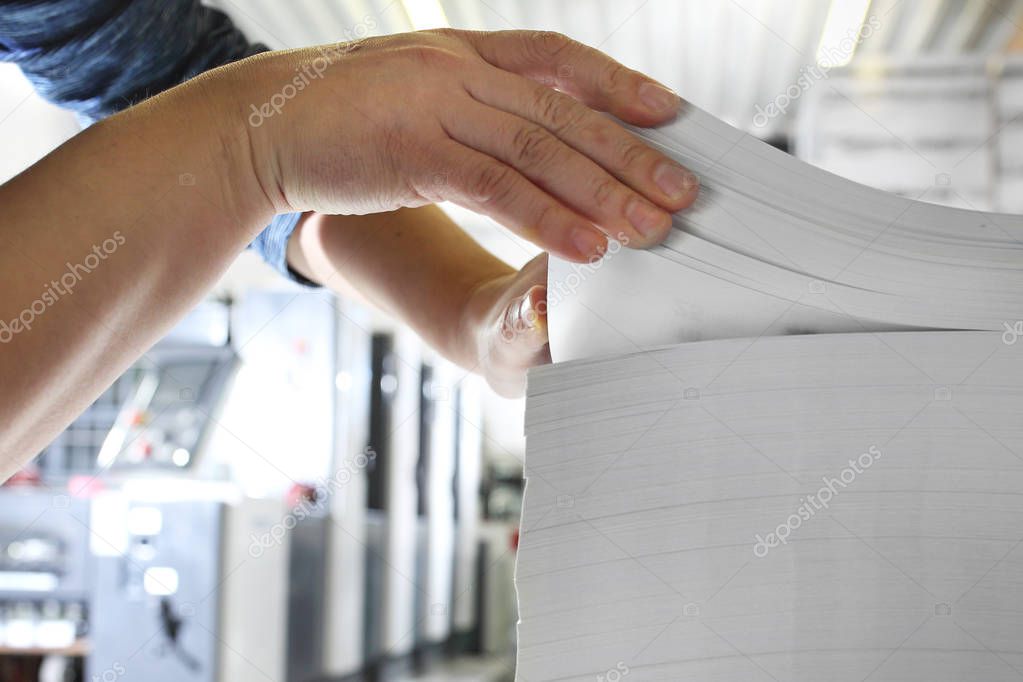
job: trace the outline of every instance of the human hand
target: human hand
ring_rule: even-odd
[[[491,217],[550,252],[574,261],[586,261],[604,252],[607,233],[638,248],[658,244],[670,231],[670,214],[693,203],[697,189],[695,177],[597,111],[604,111],[632,124],[650,126],[674,118],[681,102],[672,92],[590,48],[555,33],[520,31],[486,33],[440,30],[395,35],[334,46],[261,55],[239,63],[234,71],[257,180],[276,211],[309,210],[339,214],[366,214],[448,200]],[[302,90],[296,89],[301,74],[306,74]]]
[[[473,290],[464,312],[463,333],[474,342],[478,359],[475,371],[483,375],[494,390],[504,397],[518,397],[524,392],[526,371],[531,367],[551,362],[548,340],[546,309],[546,289],[548,256],[543,252],[518,271],[483,282]]]

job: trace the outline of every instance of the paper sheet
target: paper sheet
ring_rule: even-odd
[[[955,329],[1002,330],[1023,319],[1023,217],[941,207],[881,192],[814,168],[689,105],[676,122],[662,129],[635,131],[700,176],[702,192],[695,206],[674,216],[674,230],[664,245],[646,252],[613,246],[599,263],[578,265],[551,258],[549,278],[549,326],[553,359],[560,361],[683,341],[795,333],[909,329]]]

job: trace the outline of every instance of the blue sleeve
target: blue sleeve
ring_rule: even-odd
[[[196,0],[0,0],[0,61],[14,62],[44,98],[76,113],[85,124],[93,123],[210,69],[269,49],[261,44],[251,44],[224,13],[202,5]],[[313,284],[287,267],[286,246],[301,214],[278,215],[250,246],[280,273],[302,284]]]
[[[290,269],[286,260],[286,251],[289,238],[294,231],[302,214],[298,213],[276,215],[270,223],[256,238],[250,245],[251,249],[261,256],[264,261],[279,272],[285,274],[298,283],[308,286],[319,286],[298,273]]]

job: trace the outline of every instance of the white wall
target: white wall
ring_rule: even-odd
[[[47,102],[37,95],[15,64],[1,63],[0,68],[0,148],[3,152],[0,156],[0,182],[4,182],[20,172],[76,133],[80,126],[73,115]]]

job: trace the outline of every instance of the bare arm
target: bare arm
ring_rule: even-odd
[[[483,249],[439,208],[429,206],[364,216],[329,216],[314,214],[305,217],[288,244],[289,265],[309,279],[344,294],[349,287],[374,304],[410,325],[423,339],[449,359],[468,370],[484,375],[493,388],[504,395],[516,395],[522,392],[526,368],[549,360],[544,305],[546,294],[546,257],[539,258],[519,272]]]
[[[273,212],[250,173],[240,172],[247,162],[245,140],[228,127],[190,125],[190,120],[229,121],[235,116],[224,97],[205,90],[203,82],[194,82],[90,128],[0,188],[0,204],[5,208],[0,233],[0,272],[4,272],[0,340],[0,479],[7,477],[45,444],[199,300]]]

